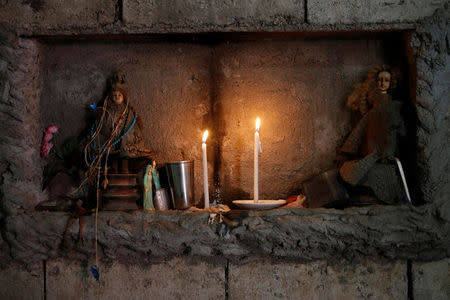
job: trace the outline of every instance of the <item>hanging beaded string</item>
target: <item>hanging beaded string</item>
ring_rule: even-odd
[[[102,161],[102,159],[105,155],[108,156],[111,148],[121,141],[124,135],[112,142],[119,132],[122,124],[125,118],[125,115],[128,108],[128,101],[126,101],[126,105],[121,115],[118,119],[118,122],[116,123],[110,136],[100,147],[96,147],[96,140],[103,126],[103,125],[107,111],[108,101],[109,98],[107,97],[104,102],[103,111],[102,115],[98,123],[94,124],[94,125],[91,131],[91,137],[87,142],[84,151],[85,161],[88,168],[86,176],[79,188],[81,188],[86,182],[88,180],[96,177],[97,173]],[[94,146],[94,151],[97,150],[95,154],[91,153],[91,145]],[[128,129],[126,133],[130,131],[132,126],[136,122],[133,120],[132,124]],[[105,170],[107,170],[107,164],[105,164]],[[92,161],[89,161],[91,157]]]
[[[134,112],[133,115],[133,119],[127,130],[117,139],[113,142],[112,142],[110,147],[112,147],[119,143],[131,130],[134,125],[135,125],[137,118],[138,114]],[[93,145],[95,150],[104,150],[107,148],[105,147],[101,147],[103,148],[98,147],[96,142],[94,139]],[[91,129],[91,136],[95,135],[94,134],[94,132],[95,124],[94,124]]]
[[[72,192],[72,194],[76,194],[87,182],[88,180],[92,180],[97,177],[97,173],[101,167],[101,161],[106,153],[108,157],[110,151],[112,147],[122,140],[123,136],[119,139],[113,145],[112,141],[118,134],[120,128],[124,119],[126,112],[128,108],[128,101],[126,101],[126,105],[121,115],[118,119],[118,122],[116,123],[110,136],[101,147],[95,147],[96,143],[96,140],[100,133],[104,123],[109,101],[108,95],[104,100],[103,111],[99,121],[92,127],[91,132],[91,137],[87,142],[84,149],[84,156],[85,162],[88,167],[85,177],[77,189]],[[95,152],[97,150],[95,154],[90,152],[92,144]],[[127,134],[131,129],[132,125],[136,122],[133,120],[132,124],[127,131]],[[107,170],[107,159],[105,162],[105,170]],[[89,159],[92,158],[92,161]]]
[[[96,266],[98,266],[98,213],[100,198],[100,179],[101,167],[100,167],[103,156],[106,154],[105,165],[104,169],[105,183],[106,186],[107,182],[107,163],[109,156],[111,148],[113,147],[112,142],[113,140],[118,134],[123,121],[124,121],[129,102],[127,99],[126,105],[112,132],[110,137],[98,150],[97,156],[93,160],[89,168],[90,171],[97,172],[97,185],[96,202],[95,225],[95,256]],[[95,135],[91,137],[91,139],[88,143],[85,148],[85,158],[88,157],[89,146],[93,143],[99,134],[100,133],[107,110],[108,96],[104,103],[104,107],[101,119],[95,131]]]
[[[95,263],[98,268],[98,214],[100,198],[100,187],[101,163],[104,156],[106,156],[104,168],[104,176],[107,177],[107,165],[110,152],[113,147],[122,140],[125,135],[128,134],[135,123],[137,118],[137,114],[134,114],[134,119],[125,133],[113,142],[120,132],[120,128],[125,118],[129,103],[127,99],[126,106],[117,121],[110,136],[101,147],[96,147],[96,140],[98,137],[104,124],[107,111],[109,96],[107,96],[104,101],[103,108],[102,106],[103,112],[99,121],[91,128],[91,137],[87,142],[84,149],[85,162],[88,167],[85,178],[80,185],[72,194],[76,194],[87,182],[89,180],[95,178],[97,191],[96,192],[95,226]],[[92,144],[96,155],[91,155],[90,150]],[[93,158],[91,162],[89,158]],[[105,181],[106,185],[107,181]]]
[[[87,142],[84,149],[84,156],[85,162],[88,167],[88,169],[83,180],[80,184],[77,189],[74,190],[71,194],[75,195],[87,182],[89,180],[95,176],[98,168],[101,161],[100,155],[99,154],[100,160],[95,160],[96,156],[90,156],[93,157],[93,161],[91,163],[89,160],[90,155],[89,154],[90,145],[95,141],[99,134],[103,125],[105,117],[105,113],[103,113],[95,128],[95,130],[91,130],[91,138]],[[108,95],[103,102],[104,103],[103,110],[106,111],[108,104]]]

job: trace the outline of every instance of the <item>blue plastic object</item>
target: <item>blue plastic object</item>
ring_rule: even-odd
[[[90,270],[93,276],[96,280],[97,281],[99,281],[99,271],[97,265],[92,265],[94,266],[91,266]]]

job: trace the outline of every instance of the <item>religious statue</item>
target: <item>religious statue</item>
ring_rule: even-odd
[[[101,150],[106,149],[111,154],[117,154],[121,157],[133,158],[150,156],[151,152],[145,149],[144,142],[142,135],[142,121],[133,107],[130,102],[128,94],[124,87],[125,81],[124,74],[119,71],[114,74],[111,81],[110,88],[108,95],[101,106],[96,107],[97,125],[93,132],[98,133],[94,142],[94,146],[95,150]]]
[[[359,120],[340,149],[341,152],[351,155],[356,159],[345,162],[341,167],[339,172],[343,180],[352,186],[363,186],[369,188],[378,200],[388,203],[396,203],[403,199],[405,184],[397,174],[396,160],[400,164],[398,158],[398,140],[406,134],[405,126],[401,114],[402,103],[391,96],[397,82],[397,74],[387,65],[373,67],[369,72],[364,82],[356,84],[354,91],[350,94],[347,100],[347,106],[359,115]]]
[[[142,133],[143,124],[138,114],[130,102],[129,96],[125,88],[125,75],[120,71],[116,71],[112,77],[109,84],[107,95],[102,103],[90,105],[95,111],[96,119],[90,130],[90,134],[87,145],[85,149],[85,156],[86,162],[89,168],[89,175],[91,182],[100,180],[100,174],[104,179],[101,186],[106,190],[108,185],[108,172],[112,172],[118,174],[129,174],[129,163],[133,165],[132,172],[136,174],[140,172],[143,167],[151,162],[151,158],[153,153],[145,148]]]
[[[154,204],[153,201],[153,191],[152,187],[153,175],[153,166],[151,165],[147,165],[144,176],[143,183],[144,188],[143,193],[143,209],[146,210],[155,210]]]

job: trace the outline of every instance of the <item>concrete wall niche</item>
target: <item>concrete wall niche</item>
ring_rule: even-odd
[[[126,73],[128,89],[132,103],[144,121],[146,146],[157,153],[156,159],[160,163],[171,161],[191,159],[195,161],[196,199],[202,198],[200,137],[203,129],[209,129],[209,163],[211,190],[217,174],[220,179],[222,196],[228,204],[230,200],[252,198],[252,138],[256,116],[262,117],[261,137],[264,147],[261,157],[261,197],[268,199],[282,198],[299,191],[301,182],[314,175],[336,166],[336,151],[350,131],[350,112],[345,106],[345,102],[355,83],[362,81],[370,67],[386,63],[397,66],[407,79],[408,73],[405,45],[406,32],[391,32],[323,34],[315,33],[274,33],[268,34],[252,33],[181,35],[153,35],[118,37],[86,37],[82,39],[56,39],[46,38],[40,40],[41,66],[40,123],[42,128],[55,123],[60,129],[57,136],[59,142],[72,135],[77,135],[90,124],[84,123],[85,110],[90,104],[103,99],[107,79],[113,70],[120,69]],[[406,79],[400,94],[406,105],[411,105]]]

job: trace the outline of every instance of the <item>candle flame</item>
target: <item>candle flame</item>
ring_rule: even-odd
[[[206,142],[208,135],[208,130],[205,130],[203,134],[202,142],[205,143],[206,143]]]
[[[259,117],[256,119],[256,131],[259,131],[261,121]]]

